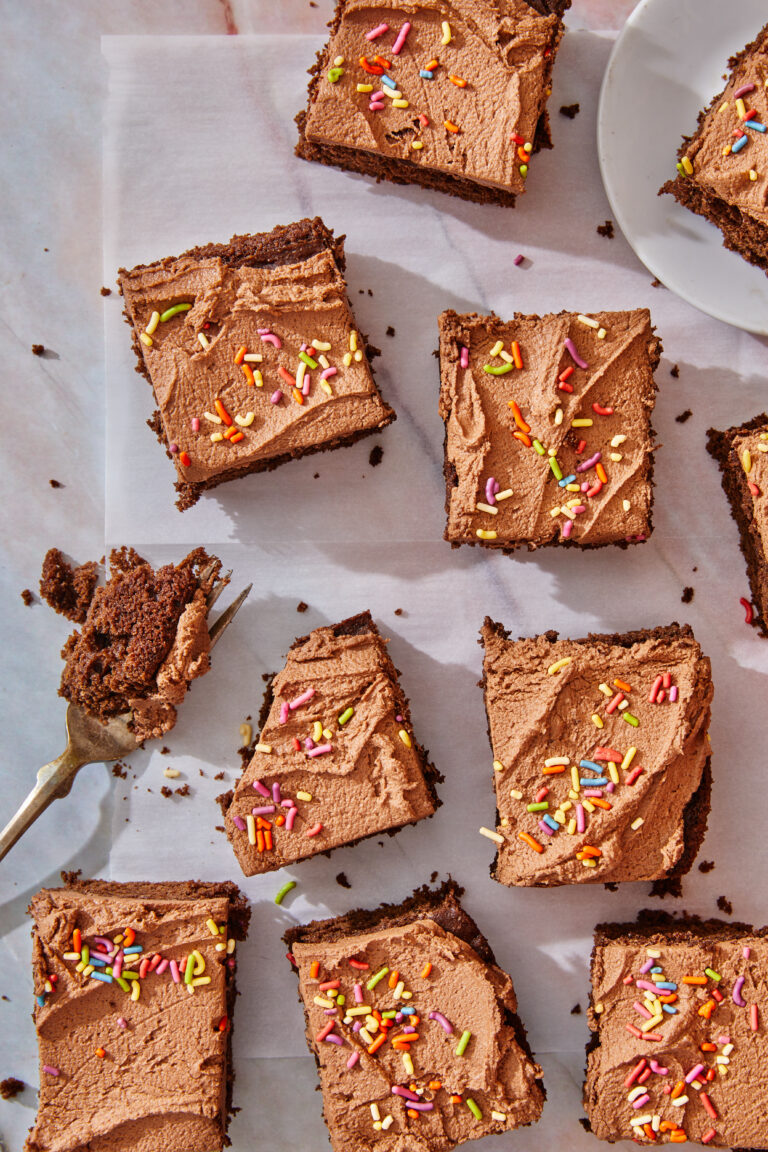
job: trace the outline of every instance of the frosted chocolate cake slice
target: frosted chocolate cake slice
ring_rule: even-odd
[[[245,875],[267,872],[383,831],[393,831],[432,815],[440,804],[434,786],[441,778],[413,734],[408,704],[385,644],[368,611],[333,626],[319,628],[293,643],[284,666],[268,687],[262,711],[260,736],[251,760],[233,792],[220,797],[228,836]]]
[[[541,1068],[534,1062],[519,1015],[512,980],[497,966],[487,940],[459,904],[461,889],[450,882],[434,892],[423,887],[406,901],[293,928],[285,936],[296,970],[305,1014],[307,1042],[318,1066],[325,1118],[334,1152],[350,1152],[381,1147],[419,1152],[444,1152],[462,1143],[537,1122],[545,1099]]]
[[[311,71],[308,108],[297,117],[299,131],[298,156],[400,184],[414,183],[475,201],[513,206],[517,195],[524,193],[530,165],[540,148],[552,147],[546,107],[551,88],[552,69],[563,32],[562,17],[571,0],[453,0],[421,0],[399,6],[382,0],[338,0],[329,40]]]
[[[498,845],[491,876],[508,886],[550,886],[587,882],[656,881],[658,892],[678,890],[681,876],[690,869],[705,833],[710,803],[709,723],[712,692],[710,661],[702,653],[689,626],[675,624],[643,631],[560,640],[555,632],[513,641],[501,625],[487,618],[480,634],[484,648],[484,692],[492,751],[497,810],[495,828],[482,830]]]
[[[160,1152],[217,1152],[228,1144],[227,1128],[231,1111],[231,1021],[235,998],[235,945],[246,936],[249,912],[245,898],[232,883],[112,883],[65,874],[63,888],[41,890],[32,900],[34,1008],[40,1059],[40,1091],[37,1118],[26,1144],[26,1152]]]
[[[446,540],[454,546],[472,544],[509,552],[524,545],[530,550],[553,544],[587,548],[615,544],[623,547],[646,539],[652,530],[654,432],[651,423],[656,390],[653,374],[662,346],[654,334],[648,309],[630,311],[583,314],[516,315],[509,323],[495,317],[446,311],[440,315],[440,413],[445,425]]]
[[[592,957],[592,992],[588,1016],[592,1037],[588,1046],[584,1106],[594,1135],[609,1142],[632,1140],[645,1146],[685,1142],[719,1148],[758,1149],[768,1148],[768,1126],[760,1088],[768,1065],[768,1041],[765,1028],[767,993],[768,929],[743,924],[643,912],[636,923],[598,925]]]
[[[730,76],[725,87],[699,115],[698,125],[693,136],[684,139],[678,153],[677,176],[663,185],[659,192],[672,194],[680,204],[714,224],[722,233],[724,246],[736,252],[746,260],[768,272],[768,28],[767,24],[752,42],[729,61]]]
[[[317,216],[261,234],[234,236],[228,244],[210,244],[129,271],[121,268],[118,281],[125,303],[140,371],[152,385],[158,410],[149,422],[172,458],[177,474],[178,507],[183,510],[194,504],[204,490],[245,474],[269,469],[297,457],[350,443],[389,424],[395,417],[374,383],[369,361],[375,353],[358,330],[347,299],[343,237],[337,239]]]

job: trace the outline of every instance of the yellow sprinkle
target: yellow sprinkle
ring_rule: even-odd
[[[498,356],[502,350],[504,346],[502,340],[498,340],[494,345],[490,351],[489,356],[494,357]]]
[[[206,925],[213,936],[219,936],[219,929],[217,923],[212,919],[214,918],[210,918],[206,921]]]
[[[332,738],[333,734],[332,730],[326,728],[322,730],[322,734],[326,740],[330,740]]]
[[[607,332],[605,328],[600,328],[597,333],[597,338],[601,340],[605,339]]]
[[[297,791],[296,796],[297,799],[307,802],[312,800],[312,794],[308,792],[304,791]]]
[[[595,810],[595,806],[587,799],[583,799],[582,802],[584,808],[591,813]]]
[[[235,415],[235,423],[242,427],[249,427],[253,422],[255,418],[255,412],[249,411],[245,416]]]
[[[510,822],[508,818],[504,817],[503,817],[500,822],[501,826],[507,828],[505,827],[509,827]]]
[[[566,831],[571,835],[575,834],[577,826],[577,822],[575,818],[572,818],[568,823]]]
[[[423,147],[423,141],[412,141],[411,146],[412,150],[421,150]]]
[[[377,1104],[375,1102],[370,1104],[370,1110],[372,1118],[375,1122],[380,1120],[380,1112]]]
[[[553,757],[550,757],[544,760],[545,767],[566,766],[570,763],[570,757],[561,756],[563,757],[557,756]]]
[[[261,363],[263,360],[263,356],[258,353],[246,353],[243,358],[245,362],[252,363]]]
[[[414,1068],[411,1056],[408,1052],[403,1052],[402,1057],[403,1064],[406,1071],[407,1075],[412,1076],[414,1075]]]
[[[493,768],[495,772],[500,772],[504,771],[504,766],[500,761],[495,759],[493,762]]]
[[[209,422],[214,424],[221,425],[223,420],[217,415],[207,411],[204,411],[203,415],[205,419]]]
[[[491,1111],[491,1119],[500,1123],[506,1121],[506,1114],[496,1111]]]
[[[331,385],[327,380],[321,379],[320,381],[320,385],[324,392],[329,395],[333,395],[333,391]]]
[[[356,351],[358,347],[358,334],[356,330],[351,330],[349,336],[349,347],[352,352]]]
[[[402,742],[406,747],[411,748],[412,746],[412,740],[410,735],[405,729],[401,729],[398,733],[399,737]]]
[[[140,341],[147,347],[153,347],[153,342],[152,338],[145,333],[141,333],[139,336]]]
[[[476,510],[484,512],[494,515],[498,515],[498,508],[481,502],[476,503]]]
[[[752,461],[751,452],[747,449],[745,449],[742,455],[741,461],[745,473],[749,473],[752,467]]]
[[[758,177],[757,173],[754,169],[750,169],[749,174],[750,181],[756,181]]]
[[[266,754],[270,754],[272,751],[272,747],[270,744],[262,743],[258,743],[255,748],[255,751]]]
[[[507,363],[514,363],[514,359],[511,354],[503,350],[499,354],[500,358],[501,358]]]
[[[450,25],[447,21],[443,21],[441,26],[442,28],[442,34],[441,45],[445,46],[451,42],[452,36]]]
[[[251,845],[256,845],[256,835],[255,818],[250,814],[246,816],[246,821],[248,837],[248,840]]]
[[[552,675],[558,672],[572,662],[572,657],[565,657],[548,666],[547,675]]]
[[[383,91],[387,95],[394,101],[398,99],[402,98],[402,93],[397,89],[384,88]]]
[[[661,949],[646,948],[646,955],[651,958],[655,959],[659,959],[661,956]]]
[[[555,506],[557,507],[552,508],[549,513],[551,517],[555,518],[554,517],[561,514],[561,510],[559,506]]]
[[[489,839],[499,844],[504,844],[505,842],[504,837],[497,833],[485,827],[479,827],[479,833]]]
[[[264,382],[262,374],[258,369],[254,373],[254,381],[257,387],[263,387]]]
[[[345,367],[349,367],[352,362],[352,353],[348,352],[343,355],[342,362]]]
[[[316,357],[323,370],[331,366],[327,358],[324,354],[321,354]]]
[[[622,770],[626,770],[631,763],[637,751],[636,746],[630,746],[627,751],[621,764]]]
[[[631,508],[631,502],[627,499],[622,500],[622,507],[625,512],[629,511]]]
[[[630,826],[632,830],[637,830],[643,825],[644,821],[643,817],[639,817],[634,821],[632,822]]]
[[[135,1002],[139,1000],[141,988],[141,980],[133,980],[131,983],[131,988],[130,997],[133,1002]],[[190,990],[191,992],[191,985]]]
[[[664,1020],[663,1014],[654,1015],[651,1019],[644,1021],[640,1028],[643,1033],[649,1032]]]
[[[593,713],[591,717],[592,721],[598,729],[603,729],[604,724],[601,718],[597,713]]]
[[[353,354],[353,359],[357,362],[361,362],[363,359],[363,353],[361,349],[357,349]]]
[[[328,998],[324,997],[318,995],[313,998],[314,1003],[319,1006],[325,1008],[334,1008],[335,1006],[333,1001]]]
[[[728,101],[724,101],[720,106],[717,111],[718,111],[718,113],[722,112],[728,108],[729,107],[729,103]]]
[[[620,453],[614,452],[609,454],[609,459],[613,462],[619,462],[623,459],[623,455]]]
[[[588,858],[581,861],[582,865],[589,868],[595,868],[597,865],[597,861],[592,858]]]
[[[174,779],[180,777],[180,770],[168,767],[164,769],[163,775],[167,778]]]
[[[557,408],[554,415],[554,421],[555,425],[559,426],[563,421],[563,416],[564,416],[562,408]]]
[[[610,443],[612,447],[617,448],[621,446],[627,439],[626,435],[618,434],[611,439]]]
[[[509,489],[506,489],[496,494],[496,502],[503,501],[509,498],[513,495],[513,490]],[[766,447],[766,451],[768,451],[768,447]]]
[[[609,775],[611,779],[614,784],[620,783],[618,771],[616,766],[614,762],[609,762],[607,766]]]
[[[373,85],[371,84],[358,83],[356,87],[357,92],[362,93],[368,93],[373,91]]]
[[[742,98],[738,98],[735,100],[735,104],[736,110],[740,120],[744,120],[746,117],[746,108],[744,102]]]
[[[598,687],[601,692],[605,695],[611,697],[613,693],[610,687],[603,681]]]
[[[580,491],[580,486],[574,482],[570,484],[566,485],[566,491],[571,492],[575,492]]]
[[[571,426],[575,428],[584,427],[591,427],[593,423],[592,419],[584,418],[578,418],[571,421]]]
[[[510,795],[512,799],[518,800],[522,799],[522,792],[516,789],[510,789]]]
[[[195,986],[206,985],[211,983],[211,976],[200,976],[192,979],[191,983],[193,987]]]
[[[391,102],[393,107],[402,108],[409,108],[409,102],[404,99],[395,99]]]
[[[554,820],[561,825],[565,825],[566,821],[566,817],[565,812],[559,809],[554,812]]]
[[[311,342],[311,346],[316,350],[322,352],[329,351],[331,348],[331,343],[318,340],[319,339],[313,339]]]
[[[479,539],[488,540],[493,540],[497,539],[497,532],[492,530],[488,530],[476,529],[476,535]]]
[[[208,350],[210,343],[207,337],[203,332],[198,332],[198,340],[204,350]]]
[[[682,156],[682,165],[687,175],[692,175],[694,171],[694,167],[690,160],[687,156]]]
[[[398,1000],[403,996],[405,986],[403,980],[400,980],[395,987],[393,991],[393,999]]]
[[[580,791],[579,775],[577,767],[574,765],[571,769],[571,775],[573,791],[578,794]]]
[[[588,326],[594,329],[598,329],[600,327],[599,322],[587,316],[582,314],[577,314],[577,320],[583,324]]]
[[[313,727],[313,738],[315,742],[319,742],[323,734],[323,725],[319,720],[314,722]]]
[[[145,329],[145,333],[148,335],[153,335],[160,321],[160,313],[157,311],[153,311],[149,321]]]

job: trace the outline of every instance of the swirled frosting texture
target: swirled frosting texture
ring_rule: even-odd
[[[246,875],[270,870],[378,832],[394,829],[431,815],[438,804],[431,781],[436,775],[414,737],[407,704],[383,640],[367,612],[340,625],[320,628],[293,644],[284,668],[272,681],[270,706],[254,756],[238,783],[226,815],[227,834]],[[275,809],[261,817],[269,821],[272,848],[260,849],[260,840],[250,844],[247,821],[253,810],[272,806],[276,787],[280,798]],[[281,800],[294,801],[298,811],[291,828]],[[285,826],[274,823],[281,813],[287,817]],[[328,750],[313,755],[317,747]],[[289,704],[305,699],[292,709]]]
[[[713,691],[709,664],[688,627],[671,626],[625,637],[590,637],[585,640],[556,640],[556,633],[510,642],[501,626],[486,620],[483,630],[485,698],[493,757],[497,807],[496,833],[502,837],[493,875],[507,885],[557,885],[570,883],[654,880],[666,876],[680,860],[686,846],[685,814],[701,784],[709,751],[707,732]],[[660,704],[648,702],[656,678],[669,674],[669,685]],[[599,851],[595,866],[586,866],[579,855],[587,845]],[[546,773],[546,761],[555,758],[567,761]],[[584,832],[573,826],[582,808]],[[541,852],[519,837],[521,833],[533,838]],[[626,767],[621,766],[631,747],[636,749]],[[546,804],[545,808],[528,812],[529,804]],[[545,816],[558,830],[542,828]],[[632,688],[624,693],[617,687],[616,680]],[[625,712],[638,722],[635,726],[622,718]],[[574,790],[573,769],[579,786]],[[593,767],[580,767],[582,759]]]
[[[590,327],[572,313],[540,316],[517,314],[510,323],[474,314],[443,313],[439,319],[441,380],[440,413],[445,425],[446,539],[454,544],[472,543],[509,549],[524,545],[531,549],[557,543],[594,546],[645,539],[651,530],[653,432],[650,423],[656,390],[653,374],[662,346],[652,330],[647,309],[626,312],[597,312],[588,317],[597,327]],[[497,513],[477,509],[477,503],[488,504],[487,485],[490,480],[509,497],[492,503]],[[553,451],[562,479],[572,478],[570,490],[561,485],[548,461]],[[510,364],[513,341],[519,346],[522,369]],[[565,345],[569,340],[586,369],[579,366]],[[517,403],[523,426],[515,419],[509,402]],[[490,353],[500,345],[504,356]]]

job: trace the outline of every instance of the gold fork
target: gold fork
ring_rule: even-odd
[[[135,735],[129,728],[132,712],[126,713],[102,722],[88,715],[81,708],[69,703],[66,714],[67,746],[61,755],[38,771],[36,784],[16,813],[0,834],[0,859],[1,861],[32,824],[53,801],[67,795],[80,768],[89,763],[114,761],[128,755],[137,748]],[[212,650],[246,599],[252,587],[248,585],[210,627],[209,632]],[[227,582],[226,578],[216,582],[207,597],[208,608],[212,607]],[[206,573],[201,573],[200,582],[204,582]]]

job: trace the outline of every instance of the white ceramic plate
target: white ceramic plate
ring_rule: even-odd
[[[722,88],[727,59],[752,40],[768,18],[767,0],[641,0],[627,21],[615,45],[603,81],[598,112],[598,152],[603,182],[617,223],[641,261],[667,287],[710,316],[758,334],[768,334],[768,275],[723,247],[719,229],[678,204],[670,195],[656,196],[661,185],[675,174],[676,155],[681,136],[693,134],[698,114]]]

